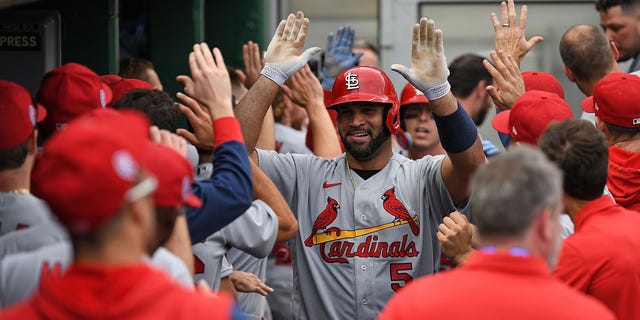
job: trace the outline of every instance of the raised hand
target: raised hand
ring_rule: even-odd
[[[524,57],[535,45],[544,39],[540,36],[535,36],[526,41],[525,30],[527,19],[527,6],[523,5],[521,9],[520,19],[518,21],[516,15],[515,5],[513,0],[508,0],[507,3],[501,1],[501,18],[502,22],[499,21],[495,13],[491,13],[491,19],[495,32],[495,51],[503,50],[507,55],[511,55],[519,67],[521,61]]]
[[[419,24],[415,24],[413,28],[412,45],[412,63],[410,68],[400,64],[392,64],[391,69],[399,73],[415,87],[425,93],[430,102],[442,97],[450,91],[450,86],[447,80],[449,73],[443,46],[442,30],[435,29],[435,24],[433,20],[428,20],[422,17]]]
[[[250,41],[242,47],[243,60],[245,68],[244,70],[245,78],[244,83],[246,88],[250,89],[260,76],[260,72],[264,66],[264,61],[261,57],[260,49],[257,43]]]
[[[285,94],[295,103],[306,108],[313,103],[320,104],[324,107],[324,96],[322,86],[319,81],[312,72],[309,66],[307,64],[288,80],[289,86],[283,84],[282,88]]]
[[[444,254],[454,262],[454,263],[459,264],[464,261],[469,253],[473,251],[472,243],[473,237],[473,227],[464,215],[456,211],[443,219],[443,221],[439,226],[437,237],[441,245]]]
[[[183,137],[196,147],[206,150],[212,150],[214,146],[214,140],[211,116],[210,115],[207,108],[199,104],[197,101],[182,93],[178,93],[177,96],[183,103],[178,105],[180,110],[186,117],[194,131],[194,134],[185,129],[178,129],[176,133]]]
[[[278,26],[265,54],[265,65],[261,73],[279,85],[281,85],[293,74],[306,64],[310,57],[322,50],[316,46],[308,49],[303,52],[309,26],[309,19],[305,18],[303,12],[298,11],[296,15],[290,14],[286,20],[282,20]]]
[[[327,47],[325,53],[322,70],[323,74],[322,86],[327,90],[331,90],[336,77],[344,71],[356,65],[363,53],[354,54],[353,49],[355,34],[355,29],[347,25],[348,26],[340,26],[335,37],[333,33],[329,33],[327,40]]]
[[[185,140],[180,136],[163,129],[162,130],[155,126],[150,126],[150,138],[152,142],[166,146],[174,150],[186,158],[187,156],[187,144]]]
[[[228,72],[221,53],[218,48],[214,48],[212,52],[206,43],[193,45],[193,50],[189,56],[189,65],[191,73],[191,77],[183,76],[178,76],[177,80],[183,83],[185,86],[184,90],[186,94],[195,99],[200,103],[208,108],[212,120],[227,116],[233,116],[231,86]]]
[[[525,87],[523,78],[516,62],[512,56],[508,56],[504,51],[495,52],[491,51],[490,55],[495,65],[495,67],[485,60],[483,62],[485,68],[493,78],[493,85],[487,86],[486,90],[492,98],[496,106],[501,110],[509,110],[515,102],[525,91]]]

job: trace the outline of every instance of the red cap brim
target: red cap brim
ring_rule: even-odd
[[[582,110],[588,113],[595,113],[595,108],[593,98],[593,96],[590,96],[582,100],[581,105]]]
[[[199,208],[202,206],[202,202],[200,198],[193,194],[189,194],[184,201],[184,205],[185,204],[193,208]]]
[[[509,121],[510,114],[511,110],[507,110],[499,113],[494,117],[492,121],[492,125],[496,131],[497,131],[504,134],[510,134]]]
[[[37,122],[39,123],[45,119],[47,115],[47,112],[45,108],[40,104],[36,104],[37,110]]]

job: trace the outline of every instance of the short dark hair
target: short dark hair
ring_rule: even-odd
[[[375,53],[377,55],[379,54],[378,47],[369,41],[365,39],[356,39],[354,43],[354,49],[359,49],[357,48],[364,49],[368,49]]]
[[[540,148],[550,160],[556,164],[564,173],[563,189],[569,195],[577,199],[590,201],[602,196],[607,179],[608,165],[608,144],[605,135],[588,121],[584,120],[571,119],[563,122],[551,124],[542,135],[538,143]]]
[[[597,11],[605,11],[612,7],[620,6],[623,12],[627,13],[634,9],[637,9],[640,1],[636,0],[596,0],[595,6]]]
[[[568,29],[561,38],[559,48],[562,60],[565,66],[579,79],[592,81],[602,79],[613,66],[615,61],[607,38],[603,31],[598,27],[591,25],[575,25]]]
[[[147,71],[148,69],[155,70],[154,66],[152,62],[146,59],[142,58],[129,58],[120,60],[120,70],[119,75],[124,78],[133,79],[139,79],[150,83],[151,79],[148,78]]]
[[[29,138],[17,145],[4,150],[0,150],[0,171],[16,169],[23,165],[29,150],[29,142],[30,136]]]
[[[622,138],[624,139],[633,138],[640,136],[640,128],[634,127],[635,128],[624,127],[616,125],[603,121],[613,140],[618,140]]]
[[[180,112],[174,100],[165,92],[159,90],[138,89],[127,92],[120,100],[113,104],[113,109],[133,109],[141,111],[150,119],[151,123],[159,128],[174,132],[177,130],[177,122]]]
[[[484,58],[478,55],[472,54],[465,54],[456,58],[449,66],[450,75],[448,79],[451,86],[451,91],[456,97],[465,98],[470,95],[480,81],[485,80],[487,84],[491,84],[493,80],[491,76],[484,66],[483,63]]]

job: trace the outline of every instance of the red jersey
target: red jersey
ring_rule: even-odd
[[[0,315],[0,319],[204,319],[230,319],[232,312],[232,301],[227,298],[191,290],[173,281],[161,271],[142,263],[133,265],[112,267],[78,265],[74,265],[61,277],[50,277],[42,279],[40,289],[31,299],[4,310]]]
[[[571,286],[592,296],[601,301],[613,311],[619,319],[640,319],[640,251],[640,213],[628,210],[618,205],[609,196],[603,196],[586,204],[577,215],[575,221],[575,233],[564,241],[558,265],[555,271],[557,277]]]
[[[427,318],[432,319],[518,319],[522,320],[547,319],[614,319],[613,314],[597,301],[570,288],[553,278],[548,267],[542,259],[535,257],[514,256],[504,253],[486,253],[477,251],[472,253],[466,262],[454,270],[423,277],[408,284],[391,299],[380,316],[381,320],[423,319]]]
[[[617,203],[623,207],[631,210],[640,211],[640,152],[632,152],[613,146],[609,148],[609,161],[608,170],[607,187]]]

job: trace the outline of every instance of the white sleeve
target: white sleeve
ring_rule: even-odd
[[[263,258],[268,256],[272,249],[276,240],[278,229],[278,222],[277,217],[273,210],[264,202],[260,200],[255,200],[250,208],[238,218],[221,230],[225,239],[226,243],[232,247],[242,250],[258,258]]]
[[[184,262],[172,253],[163,247],[159,247],[154,253],[151,259],[151,264],[163,270],[173,279],[177,282],[182,284],[189,288],[194,288],[194,280]]]

